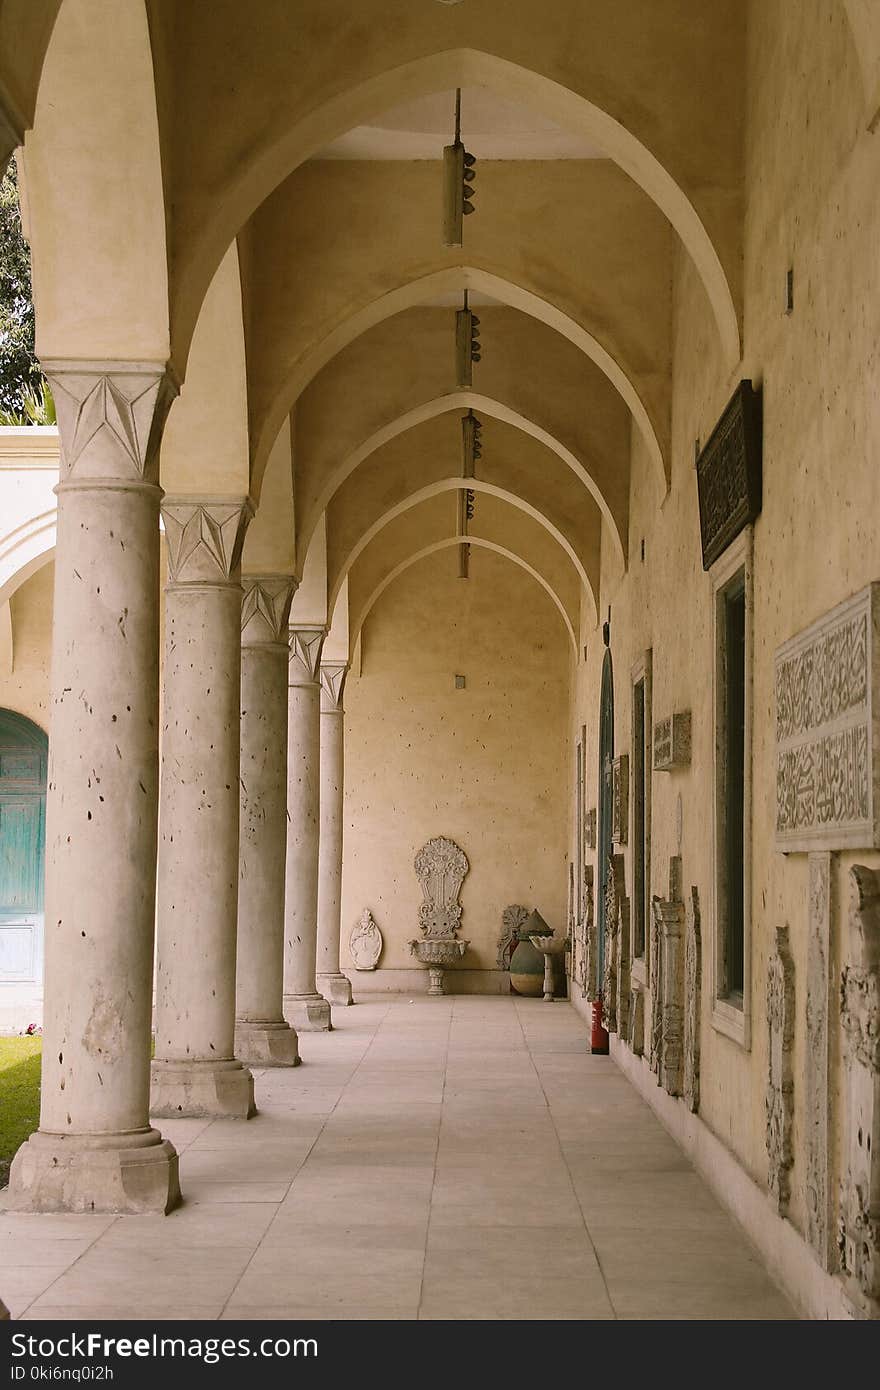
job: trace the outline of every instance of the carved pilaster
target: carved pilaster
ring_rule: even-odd
[[[650,969],[651,1005],[650,1066],[657,1074],[659,1083],[672,1095],[682,1095],[684,1066],[684,941],[685,909],[682,897],[682,869],[680,856],[672,856],[669,867],[669,895],[667,899],[652,898]]]
[[[686,904],[684,1054],[684,1075],[683,1086],[685,1101],[689,1110],[695,1113],[699,1110],[700,1094],[700,1037],[702,956],[701,951],[701,921],[698,889],[692,886],[689,900]]]
[[[594,999],[598,996],[598,940],[594,906],[594,867],[590,865],[584,868],[584,915],[581,925],[581,931],[583,955],[583,974],[582,997]]]
[[[765,1098],[766,1138],[768,1157],[768,1185],[778,1211],[782,1216],[787,1212],[790,1195],[790,1173],[793,1161],[792,1136],[794,1085],[792,1058],[794,1035],[795,990],[794,967],[789,947],[787,926],[776,927],[776,946],[768,967],[767,991],[768,1049],[768,1078]]]
[[[164,363],[84,362],[55,360],[42,363],[55,399],[61,450],[60,486],[112,480],[117,484],[157,486],[159,478],[159,446],[167,415],[178,388]]]
[[[289,664],[288,685],[294,687],[320,684],[320,661],[324,641],[326,637],[326,628],[319,626],[289,628]]]
[[[343,696],[345,680],[348,669],[348,662],[322,662],[320,668],[321,697],[320,704],[322,714],[341,714],[343,710]]]
[[[832,907],[832,856],[830,852],[816,852],[809,855],[809,890],[807,958],[806,1036],[807,1060],[804,1070],[806,1165],[805,1187],[806,1207],[806,1236],[824,1269],[832,1270],[836,1264],[835,1224],[833,1212],[829,1138],[831,1094],[829,1085],[832,1005],[830,963]]]
[[[880,1163],[877,1156],[880,1145],[880,873],[859,865],[850,870],[851,898],[848,925],[848,964],[843,973],[840,1002],[844,1065],[844,1172],[841,1188],[841,1212],[838,1242],[841,1265],[852,1296],[862,1310],[875,1318],[880,1310]]]
[[[617,874],[618,890],[617,896],[618,910],[618,921],[616,937],[617,956],[616,973],[617,1001],[617,1025],[620,1038],[626,1040],[629,1036],[629,1022],[631,989],[630,970],[631,958],[630,903],[625,891],[625,874],[623,856],[617,856],[619,863]]]
[[[650,1015],[649,1019],[648,1052],[649,1067],[659,1078],[662,1036],[662,964],[663,938],[661,918],[658,909],[661,899],[654,897],[651,905],[649,956]]]
[[[287,627],[290,607],[298,582],[288,575],[247,575],[242,577],[242,588],[241,637],[243,646],[271,646],[286,645]]]
[[[606,885],[605,904],[605,930],[602,987],[603,1021],[605,1027],[610,1033],[618,1030],[617,1007],[618,1001],[617,982],[619,917],[619,894],[623,876],[623,856],[611,855],[609,859],[609,871]]]
[[[246,530],[254,512],[250,499],[245,497],[210,497],[168,496],[163,501],[162,510],[167,546],[170,583],[176,585],[239,585],[241,556]]]
[[[630,997],[630,1009],[628,1043],[635,1056],[642,1056],[644,1052],[645,1012],[645,996],[643,988],[639,985],[633,985]]]

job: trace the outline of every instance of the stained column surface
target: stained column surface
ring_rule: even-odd
[[[40,1128],[18,1152],[10,1174],[9,1205],[20,1210],[164,1212],[179,1200],[177,1154],[149,1123],[149,1072],[158,786],[158,603],[159,531],[158,442],[171,394],[161,366],[118,363],[45,364],[55,396],[62,446],[56,541],[49,768],[47,796],[45,997]]]
[[[240,808],[235,1053],[242,1062],[260,1066],[298,1065],[299,1058],[296,1032],[284,1020],[282,1010],[286,844],[287,840],[287,718],[288,616],[295,583],[285,575],[247,576],[243,579],[241,627],[241,731]]]
[[[325,635],[323,627],[291,628],[289,636],[288,701],[288,759],[286,879],[284,949],[284,1017],[299,1031],[327,1031],[332,1027],[330,1005],[316,987],[320,779],[320,657]]]
[[[331,1004],[348,1005],[352,1003],[351,983],[340,969],[340,949],[344,768],[344,726],[343,693],[347,664],[339,662],[322,662],[321,667],[320,725],[320,825],[318,891],[317,974],[318,987]]]
[[[156,1058],[152,1070],[152,1112],[156,1115],[222,1115],[246,1118],[254,1113],[253,1077],[234,1056],[237,903],[238,899],[241,615],[240,555],[251,506],[245,498],[167,498],[162,510],[168,547],[169,581],[166,587],[166,627],[157,922]]]

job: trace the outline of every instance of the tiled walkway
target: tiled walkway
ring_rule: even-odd
[[[92,1317],[426,1319],[791,1317],[790,1311],[751,1247],[611,1060],[586,1055],[583,1023],[565,1003],[480,997],[402,999],[336,1010],[337,1031],[300,1038],[305,1065],[289,1072],[262,1072],[256,1081],[260,1115],[250,1122],[178,1120],[161,1125],[180,1150],[185,1206],[167,1218],[0,1215],[0,1292],[14,1315],[28,1319]]]

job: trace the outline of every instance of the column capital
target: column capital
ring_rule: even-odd
[[[343,712],[343,694],[345,679],[349,666],[348,662],[336,661],[321,662],[320,672],[321,692],[321,714],[334,714]]]
[[[326,627],[315,625],[293,627],[289,628],[289,674],[288,683],[290,687],[313,685],[319,684],[319,671],[322,648],[326,635]]]
[[[246,529],[254,514],[254,507],[250,497],[167,496],[163,502],[161,512],[164,523],[169,563],[169,579],[172,584],[197,585],[239,584],[241,556]]]
[[[159,446],[168,412],[180,386],[166,363],[54,359],[42,362],[55,401],[61,446],[61,487],[106,484],[131,487],[140,485],[157,486],[159,479]]]
[[[279,574],[262,575],[242,575],[242,591],[241,635],[243,646],[285,645],[284,639],[287,629],[290,607],[298,582],[293,576]]]

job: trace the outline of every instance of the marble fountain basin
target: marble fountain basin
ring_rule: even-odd
[[[428,996],[441,996],[445,994],[443,971],[463,958],[469,944],[469,940],[460,940],[454,937],[444,938],[437,937],[418,940],[413,940],[409,943],[411,952],[422,965],[426,966],[429,972]]]

